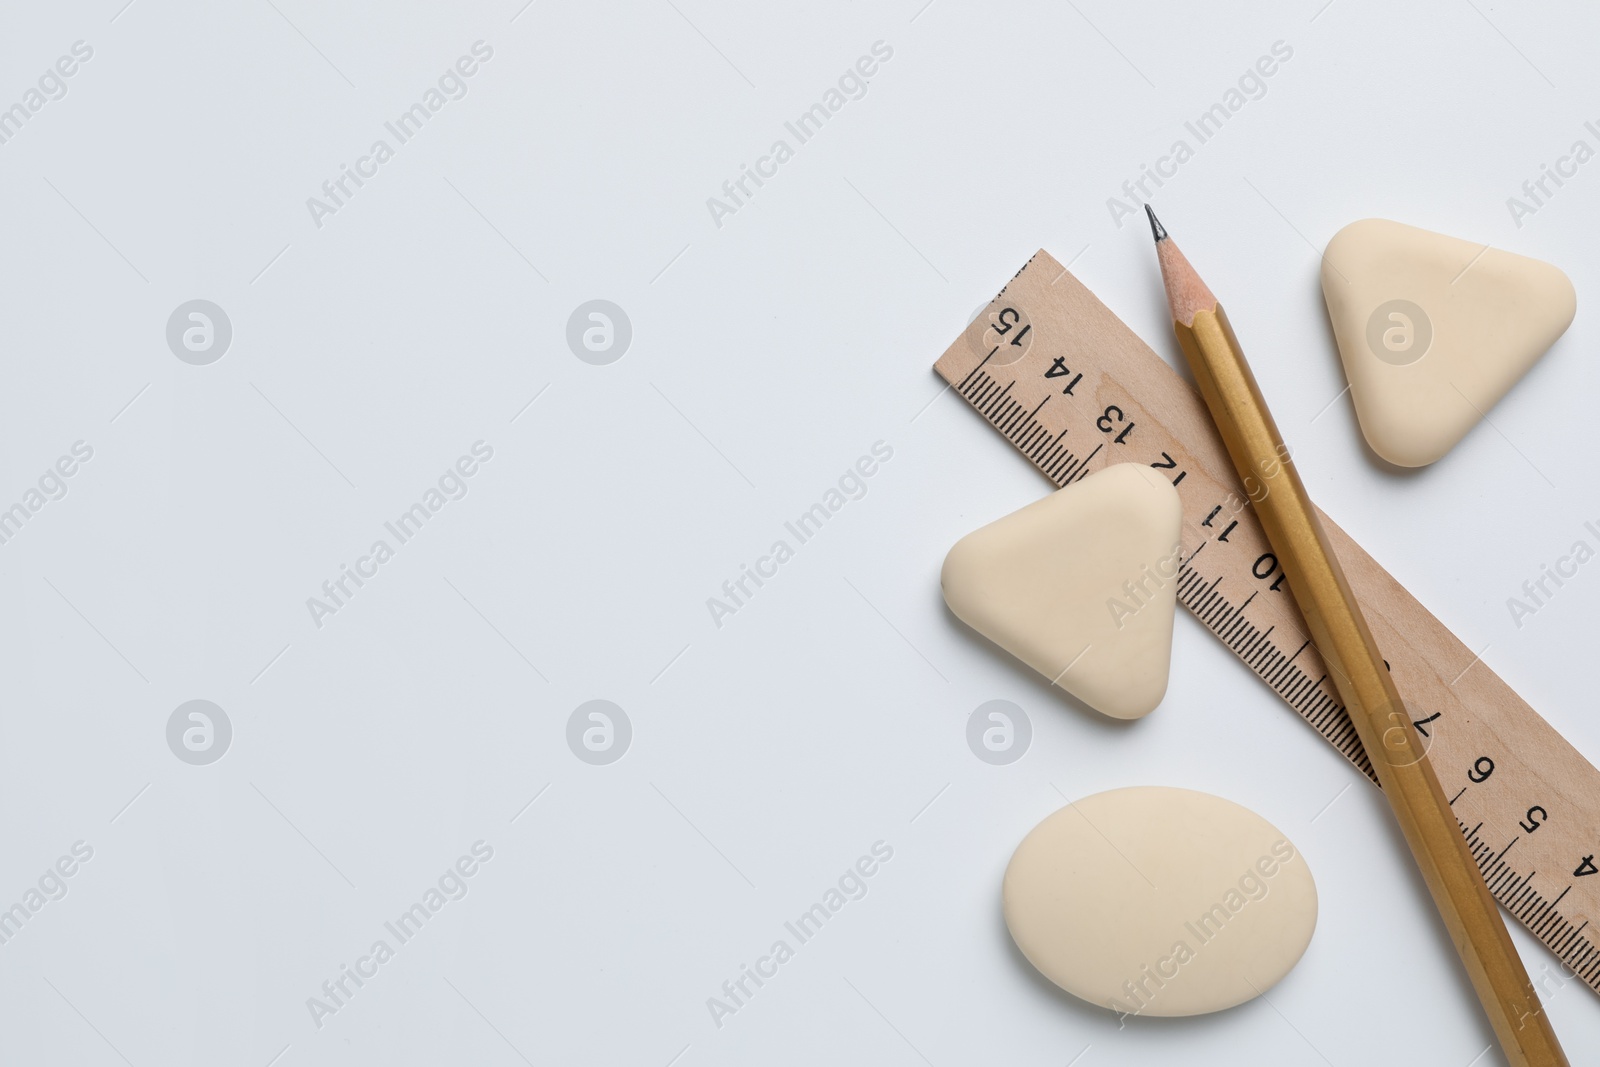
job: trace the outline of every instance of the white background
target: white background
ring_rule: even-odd
[[[1600,118],[1592,50],[1600,18],[1580,4],[1306,2],[1205,5],[923,2],[760,5],[708,0],[420,4],[103,0],[74,5],[9,3],[0,18],[0,106],[10,106],[78,39],[95,54],[1,151],[0,506],[9,506],[80,438],[95,456],[0,552],[2,907],[80,839],[95,855],[0,953],[0,1062],[89,1065],[542,1063],[1221,1064],[1499,1063],[1490,1035],[1377,792],[1185,614],[1177,627],[1170,697],[1150,719],[1119,727],[1064,699],[958,624],[941,606],[937,568],[955,539],[1045,493],[1045,482],[953,396],[928,369],[973,313],[1042,245],[1169,359],[1176,358],[1146,227],[1114,225],[1105,204],[1280,39],[1294,56],[1152,201],[1221,292],[1316,499],[1585,753],[1600,752],[1589,679],[1600,576],[1584,572],[1518,631],[1504,602],[1600,517],[1590,436],[1600,163],[1592,163],[1518,229],[1504,202]],[[1322,894],[1319,928],[1304,961],[1267,998],[1212,1017],[1129,1022],[1056,993],[1012,949],[998,912],[999,877],[1017,840],[1067,797],[1143,782],[1207,789],[1258,810],[1302,847]],[[1318,251],[1344,223],[1376,214],[1551,260],[1572,275],[1581,309],[1567,336],[1453,453],[1429,470],[1397,474],[1366,453],[1344,387],[1317,285]],[[346,607],[314,627],[305,602],[480,439],[495,457]],[[305,1003],[480,838],[495,858],[320,1030]],[[735,616],[714,628],[705,603],[880,439],[894,459]],[[895,856],[738,1014],[714,1026],[706,1002],[879,839]],[[319,229],[305,204],[479,39],[495,50],[468,87]],[[736,214],[715,225],[705,204],[880,39],[894,58]],[[1600,1040],[1600,1003],[1516,931],[1574,1063]],[[993,768],[967,750],[967,715],[997,697],[1026,708],[1035,737],[1021,762]],[[235,336],[220,362],[191,367],[166,347],[167,316],[194,297],[225,308]],[[166,747],[168,715],[195,697],[224,707],[235,736],[220,762],[190,767]],[[597,697],[624,707],[635,735],[619,763],[587,766],[565,744],[572,709]],[[595,297],[626,309],[634,340],[619,363],[592,367],[567,349],[567,317]]]

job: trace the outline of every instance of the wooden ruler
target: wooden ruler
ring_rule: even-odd
[[[1372,768],[1295,606],[1286,581],[1202,401],[1194,389],[1053,258],[1041,250],[937,361],[935,371],[1058,487],[1110,464],[1138,461],[1169,475],[1182,497],[1184,562],[1177,578],[1178,600],[1314,729],[1375,783]],[[1330,519],[1321,518],[1389,666],[1487,884],[1502,905],[1593,989],[1600,992],[1600,901],[1600,773]]]

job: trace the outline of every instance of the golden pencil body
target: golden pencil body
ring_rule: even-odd
[[[1194,312],[1191,323],[1174,321],[1178,339],[1208,407],[1287,579],[1292,593],[1377,774],[1385,794],[1506,1055],[1513,1065],[1566,1065],[1566,1060],[1492,897],[1482,879],[1405,709],[1226,317],[1219,305]]]

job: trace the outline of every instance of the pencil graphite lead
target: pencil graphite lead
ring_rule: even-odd
[[[1150,223],[1154,239],[1157,243],[1168,238],[1167,233],[1147,202],[1144,207]]]

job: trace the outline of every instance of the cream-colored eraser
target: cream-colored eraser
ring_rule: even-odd
[[[1430,464],[1447,453],[1568,328],[1577,309],[1574,288],[1564,272],[1545,262],[1387,220],[1367,219],[1347,225],[1332,238],[1323,257],[1322,287],[1361,429],[1372,449],[1386,461],[1409,468]]]
[[[1107,716],[1128,719],[1144,716],[1160,703],[1168,683],[1180,548],[1181,504],[1175,487],[1150,467],[1131,463],[1111,466],[962,538],[946,556],[940,580],[947,604],[960,619],[1060,687]]]
[[[1304,954],[1318,917],[1316,888],[1304,858],[1280,831],[1250,809],[1209,794],[1166,786],[1115,789],[1078,800],[1052,814],[1025,836],[1003,876],[1004,919],[1018,948],[1045,977],[1080,999],[1129,1015],[1182,1016],[1213,1012],[1245,1002],[1277,983]]]

